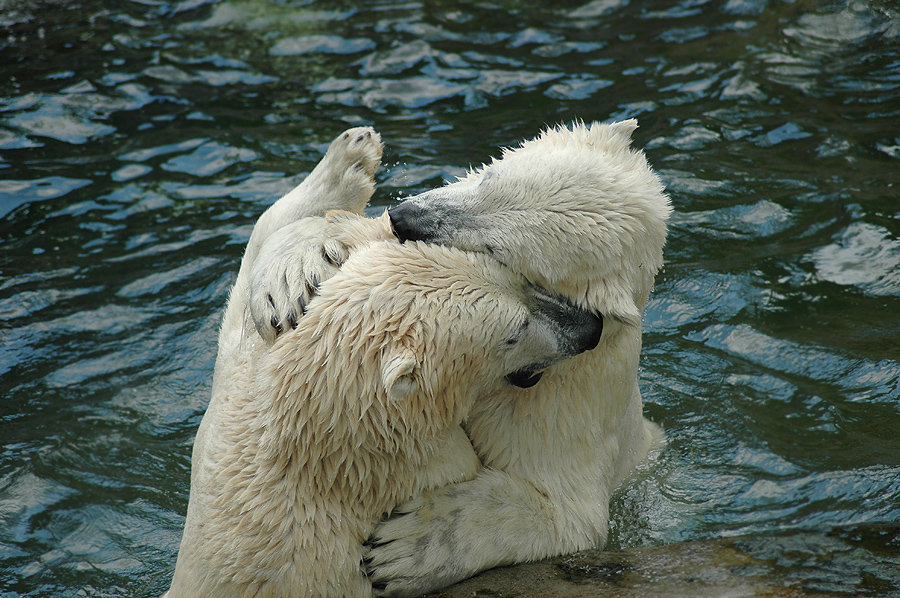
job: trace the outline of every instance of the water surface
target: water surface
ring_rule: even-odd
[[[900,521],[900,15],[894,2],[680,1],[310,2],[243,0],[11,2],[0,13],[0,596],[152,596],[167,588],[187,502],[192,437],[208,402],[218,320],[253,222],[264,208],[303,179],[334,136],[349,126],[373,124],[387,143],[374,204],[381,206],[441,183],[558,121],[639,118],[635,140],[663,176],[675,206],[664,269],[647,312],[641,381],[648,415],[666,428],[670,445],[616,500],[610,547],[623,548],[736,536],[756,538]],[[900,591],[900,577],[882,562],[900,563],[900,548],[888,543],[868,548],[883,564],[870,570],[866,559],[846,559],[819,578],[807,569],[793,581],[807,588],[860,596]],[[771,556],[798,567],[818,548],[794,545]]]

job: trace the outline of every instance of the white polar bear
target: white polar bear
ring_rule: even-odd
[[[316,290],[316,294],[271,345],[259,337],[247,315],[254,268],[273,245],[305,254],[280,233],[286,220],[320,212],[323,200],[361,208],[373,188],[371,180],[381,147],[376,133],[364,128],[339,137],[305,183],[267,210],[254,229],[223,319],[211,401],[199,429],[193,452],[189,506],[174,576],[166,598],[237,597],[370,597],[373,591],[362,565],[364,543],[383,514],[422,491],[474,477],[480,464],[459,425],[476,397],[534,381],[536,372],[597,345],[602,329],[600,317],[547,294],[487,256],[434,245],[379,240],[358,247],[336,272]],[[367,237],[376,221],[347,220],[337,213],[328,220],[318,217],[305,221],[314,235]],[[282,269],[288,261],[270,263]]]
[[[641,317],[662,262],[671,205],[643,153],[630,147],[636,120],[612,123],[552,128],[459,181],[408,199],[389,211],[392,229],[373,227],[371,235],[381,239],[393,232],[402,240],[434,242],[489,255],[536,284],[602,315],[606,323],[598,349],[546,370],[543,383],[531,389],[512,388],[478,398],[464,427],[484,466],[475,479],[425,493],[401,507],[375,531],[367,563],[375,586],[386,596],[412,596],[435,590],[494,566],[538,559],[604,544],[607,535],[610,494],[662,436],[661,431],[643,418],[637,371],[641,345]],[[261,303],[250,307],[266,315],[257,319],[265,328],[267,318],[277,322],[283,318]],[[288,283],[298,295],[305,283],[301,272]],[[351,253],[359,239],[334,237]],[[262,277],[258,285],[263,289],[270,284]],[[323,240],[311,239],[313,247]]]

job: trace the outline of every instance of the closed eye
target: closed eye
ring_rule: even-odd
[[[483,252],[488,254],[491,257],[501,263],[505,263],[504,259],[505,257],[503,248],[498,245],[491,244],[486,242],[483,246]]]
[[[513,346],[517,344],[521,339],[524,335],[529,323],[529,318],[525,317],[522,322],[518,329],[516,330],[515,334],[507,338],[503,343],[508,346]]]

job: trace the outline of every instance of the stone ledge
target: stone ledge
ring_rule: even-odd
[[[855,595],[900,596],[900,523],[835,529],[827,532],[788,532],[783,534],[685,543],[617,551],[590,550],[534,563],[494,569],[429,596],[433,598],[489,597],[494,598],[659,598],[827,597]]]

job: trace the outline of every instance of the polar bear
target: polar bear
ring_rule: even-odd
[[[532,388],[511,388],[478,398],[472,408],[464,428],[484,466],[472,480],[426,492],[399,508],[374,533],[368,559],[370,578],[383,596],[414,596],[443,587],[490,567],[538,559],[604,544],[607,535],[610,494],[663,437],[659,428],[644,419],[637,374],[641,343],[641,316],[661,265],[671,206],[660,181],[641,152],[630,147],[636,120],[622,122],[551,128],[458,181],[410,198],[388,211],[390,223],[378,218],[369,233],[376,239],[395,234],[400,240],[438,243],[488,255],[542,287],[601,315],[606,323],[598,349],[547,369],[542,383]],[[255,320],[264,327],[282,317],[262,301],[250,306],[261,315]],[[332,235],[351,254],[359,239]],[[302,272],[288,286],[303,287]],[[323,239],[310,239],[312,246],[320,245]]]
[[[541,370],[596,346],[603,330],[600,316],[550,295],[486,255],[434,245],[379,240],[362,243],[328,277],[272,343],[264,342],[248,319],[254,262],[265,258],[271,242],[284,248],[278,217],[288,219],[320,211],[315,199],[354,191],[373,169],[357,167],[360,159],[370,167],[379,142],[373,131],[352,131],[336,140],[306,186],[278,201],[256,224],[224,317],[210,406],[201,423],[193,453],[189,506],[172,584],[165,597],[370,597],[373,591],[362,565],[363,545],[384,513],[423,491],[474,477],[481,464],[459,425],[476,397],[534,384]],[[326,232],[333,225],[345,237],[357,226],[359,239],[371,235],[372,222],[352,221],[336,214],[308,221]],[[316,176],[337,182],[323,195],[303,194],[315,189]]]

